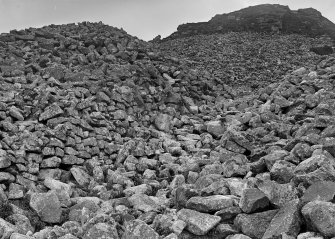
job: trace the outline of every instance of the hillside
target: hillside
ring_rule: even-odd
[[[287,6],[276,4],[264,4],[260,5],[252,6],[233,12],[214,16],[209,22],[189,23],[179,25],[176,32],[167,37],[165,40],[202,34],[209,35],[207,34],[234,32],[263,32],[275,34],[297,34],[314,37],[318,36],[327,35],[334,39],[335,39],[335,24],[323,17],[321,13],[315,9],[311,8],[292,10]]]
[[[201,72],[201,82],[207,82],[212,92],[220,92],[224,83],[234,87],[235,91],[239,91],[243,94],[250,94],[260,88],[272,83],[282,81],[284,73],[289,72],[303,66],[315,68],[316,64],[323,57],[310,51],[311,48],[324,45],[331,45],[331,39],[325,37],[313,38],[296,34],[274,35],[263,33],[230,32],[223,34],[197,35],[169,40],[163,41],[155,45],[157,50],[163,54],[182,59],[188,66]]]
[[[288,238],[335,238],[334,222],[335,168],[335,93],[335,55],[321,56],[309,51],[310,46],[327,43],[327,38],[308,38],[294,34],[277,37],[255,33],[234,33],[177,39],[160,44],[147,43],[119,29],[100,23],[83,22],[78,24],[52,25],[37,29],[33,28],[0,34],[0,237],[4,239],[89,239],[94,238],[117,239],[176,239],[207,238],[211,239]],[[233,83],[238,80],[240,88],[252,79],[246,77],[257,77],[257,84],[249,85],[258,91],[242,93]]]

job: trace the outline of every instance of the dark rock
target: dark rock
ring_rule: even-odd
[[[263,192],[258,189],[254,188],[249,188],[251,189],[247,189],[243,190],[242,196],[240,200],[239,205],[243,212],[248,213],[249,213],[264,209],[269,206],[269,200]]]

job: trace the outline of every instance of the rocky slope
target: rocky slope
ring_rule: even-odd
[[[209,22],[189,23],[178,26],[177,31],[165,39],[173,39],[188,36],[202,34],[225,33],[233,31],[234,32],[243,32],[247,31],[256,32],[279,33],[288,34],[298,34],[315,37],[327,34],[334,39],[335,37],[335,24],[323,17],[321,13],[315,9],[311,8],[292,10],[287,6],[276,4],[263,4],[246,8],[233,12],[214,16]]]
[[[210,84],[203,77],[207,73],[190,67],[187,60],[156,52],[151,45],[115,28],[99,23],[72,24],[14,31],[0,36],[0,210],[0,236],[5,239],[94,238],[152,239],[195,238],[328,238],[335,237],[334,223],[335,167],[334,95],[335,59],[332,55],[319,58],[312,67],[308,64],[282,76],[282,81],[273,83],[261,89],[259,93],[241,98],[234,97],[234,89],[221,83],[209,90]]]
[[[281,81],[283,77],[283,73],[288,72],[303,66],[315,67],[317,62],[323,57],[310,51],[311,48],[323,45],[331,44],[332,40],[326,37],[311,38],[296,34],[274,35],[260,33],[233,32],[222,34],[198,35],[164,41],[154,45],[164,54],[181,59],[190,67],[197,70],[202,74],[201,79],[206,80],[211,87],[211,91],[221,91],[223,84],[228,84],[236,90],[240,88],[242,92],[249,94],[259,88],[271,83]]]

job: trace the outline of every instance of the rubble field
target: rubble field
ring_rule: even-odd
[[[281,238],[318,239],[335,238],[335,91],[335,54],[320,56],[309,50],[319,44],[326,44],[329,39],[304,37],[297,35],[277,35],[254,33],[231,33],[189,37],[151,44],[129,35],[125,31],[100,23],[82,22],[77,24],[53,25],[0,34],[0,238],[5,239],[178,239],[216,239]]]

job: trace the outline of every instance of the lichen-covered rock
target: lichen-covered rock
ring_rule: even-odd
[[[205,235],[208,231],[212,229],[220,222],[221,218],[217,216],[209,215],[211,214],[201,213],[193,210],[187,209],[181,209],[177,214],[179,219],[185,221],[187,225],[187,230],[196,235]]]
[[[188,200],[186,204],[186,207],[190,209],[196,210],[202,212],[215,212],[225,208],[230,207],[234,205],[234,198],[230,196],[220,195],[212,195],[214,196],[200,197],[193,197]]]
[[[313,201],[308,203],[303,207],[301,211],[303,216],[307,223],[308,227],[319,232],[326,237],[334,237],[335,235],[335,230],[333,226],[335,222],[335,208],[333,204],[334,203],[328,202],[317,201]]]
[[[134,221],[129,221],[126,225],[124,233],[121,238],[124,239],[137,239],[144,238],[153,239],[157,239],[159,238],[159,234],[154,231],[153,229],[144,222],[140,220],[132,220]]]
[[[301,208],[299,199],[295,199],[287,203],[280,209],[279,210],[273,218],[270,223],[262,238],[266,239],[267,238],[271,238],[278,237],[282,235],[286,235],[290,236],[295,237],[298,235],[302,221],[302,219],[300,215],[300,210]]]
[[[42,112],[39,118],[40,121],[44,121],[55,117],[60,115],[65,112],[62,110],[58,104],[53,104],[49,106]]]
[[[58,223],[61,221],[61,217],[62,211],[60,202],[55,191],[51,190],[53,191],[51,191],[47,193],[33,193],[30,200],[29,204],[31,208],[35,210],[36,212],[40,217],[42,221],[49,223]]]

